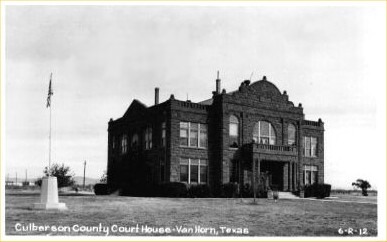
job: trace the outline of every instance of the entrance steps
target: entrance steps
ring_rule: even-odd
[[[290,192],[278,192],[279,198],[280,199],[299,199],[299,197]]]

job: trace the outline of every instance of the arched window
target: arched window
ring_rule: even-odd
[[[127,145],[128,143],[127,136],[125,133],[122,137],[121,142],[121,154],[126,154],[127,152],[127,147],[128,149]]]
[[[144,135],[145,145],[145,149],[152,149],[152,129],[153,128],[149,127],[145,129]]]
[[[276,136],[275,131],[273,127],[269,122],[263,121],[259,121],[259,122],[255,124],[253,132],[253,138],[254,142],[262,144],[266,144],[275,145],[276,141]]]
[[[288,127],[288,145],[296,145],[296,128],[293,124],[289,124]]]
[[[237,117],[233,115],[230,116],[229,125],[229,133],[230,147],[232,147],[237,148],[239,143],[238,141],[239,133],[239,121]]]
[[[137,134],[135,134],[132,136],[132,140],[131,145],[133,147],[137,147],[139,143],[139,138]]]

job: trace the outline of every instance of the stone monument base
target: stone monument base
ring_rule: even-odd
[[[41,190],[40,199],[40,203],[34,203],[33,206],[34,209],[40,209],[44,210],[53,209],[62,210],[67,209],[65,203],[59,203],[58,196],[58,192],[57,179],[58,178],[54,177],[49,176],[51,177],[46,177],[42,179]]]

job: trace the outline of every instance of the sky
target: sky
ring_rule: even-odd
[[[109,118],[121,118],[134,98],[153,106],[155,86],[160,88],[160,102],[166,101],[172,93],[177,99],[197,102],[210,98],[215,88],[216,73],[219,69],[223,87],[228,91],[237,89],[241,81],[252,77],[252,81],[260,80],[264,75],[282,91],[286,90],[290,100],[303,105],[306,119],[316,121],[320,118],[325,122],[325,181],[337,188],[351,188],[351,183],[359,178],[368,180],[374,188],[385,188],[386,134],[385,126],[386,100],[386,24],[384,2],[364,3],[290,3],[278,2],[273,4],[253,3],[181,4],[157,5],[129,5],[122,2],[120,6],[108,5],[35,5],[9,4],[5,7],[3,45],[3,67],[2,94],[3,141],[3,175],[24,177],[26,169],[30,178],[41,176],[44,167],[48,165],[49,110],[46,106],[49,78],[53,72],[52,121],[52,162],[68,165],[77,176],[83,175],[83,162],[87,160],[86,177],[100,178],[107,166],[107,131]]]

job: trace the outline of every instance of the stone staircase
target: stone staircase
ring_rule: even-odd
[[[299,199],[299,197],[295,195],[290,192],[278,192],[279,198],[280,199]]]

